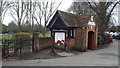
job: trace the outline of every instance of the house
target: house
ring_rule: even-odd
[[[94,16],[88,15],[78,15],[66,12],[65,12],[58,10],[53,17],[49,23],[47,27],[50,29],[51,33],[51,37],[53,37],[54,41],[55,44],[57,41],[58,40],[65,40],[66,45],[67,43],[67,47],[68,49],[72,49],[74,48],[81,51],[86,51],[88,49],[96,49],[97,47],[97,38],[98,28],[93,17]]]

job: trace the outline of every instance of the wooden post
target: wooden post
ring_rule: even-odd
[[[96,43],[95,44],[97,50],[97,46],[98,36],[98,27],[96,25],[95,30],[95,41]]]
[[[53,31],[54,30],[50,29],[51,33],[51,37],[53,37]]]
[[[68,29],[68,38],[72,37],[71,36],[71,31],[72,30]]]
[[[72,37],[74,37],[74,29],[72,29]]]
[[[22,51],[21,48],[22,50],[22,45],[20,44],[20,61],[22,58]],[[19,40],[20,42],[21,43],[21,37]]]
[[[39,50],[39,33],[37,32],[36,31],[33,35],[33,52],[38,52]]]

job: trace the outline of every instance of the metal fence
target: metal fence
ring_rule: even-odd
[[[32,52],[32,38],[21,37],[17,38],[13,38],[14,36],[14,34],[9,35],[12,37],[10,37],[2,38],[1,43],[2,41],[2,59],[8,59],[6,60],[15,59],[22,59],[25,54],[28,54]],[[6,36],[8,36],[7,34]]]

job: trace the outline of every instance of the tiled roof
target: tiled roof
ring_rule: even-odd
[[[66,12],[58,10],[55,14],[59,14],[59,16],[67,27],[80,27],[84,25],[87,25],[89,20],[90,20],[91,16],[92,15],[79,15]],[[48,27],[52,25],[50,24],[55,24],[51,22],[53,21],[51,21],[48,25]]]
[[[61,11],[58,10],[58,12],[60,15],[62,19],[66,25],[66,26],[71,27],[79,27],[83,25],[86,25],[90,19],[91,16],[89,15],[79,15],[65,12]]]

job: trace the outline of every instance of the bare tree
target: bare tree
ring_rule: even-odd
[[[61,3],[60,1],[58,4],[58,2],[54,0],[55,1],[50,0],[50,2],[45,1],[43,2],[36,2],[36,7],[35,12],[36,10],[36,15],[34,15],[35,20],[36,20],[38,25],[40,26],[40,30],[41,30],[43,36],[45,37],[46,31],[47,33],[47,28],[46,27],[48,23],[48,22],[56,11],[57,11],[58,8]],[[44,27],[41,27],[42,24]]]
[[[95,14],[93,10],[92,12],[92,9],[88,7],[90,6],[86,5],[86,2],[73,2],[69,9],[67,10],[70,12],[81,15],[85,15],[92,14],[90,15]]]
[[[72,11],[74,12],[81,15],[82,13],[84,15],[86,13],[91,14],[92,13],[96,15],[97,16],[96,19],[96,24],[97,24],[99,29],[98,29],[100,34],[103,36],[104,36],[104,33],[107,29],[108,31],[108,25],[110,24],[114,24],[114,23],[109,21],[111,21],[111,16],[113,15],[113,11],[117,5],[120,1],[112,2],[107,2],[109,1],[103,2],[101,2],[98,0],[98,2],[92,1],[94,2],[89,2],[91,0],[88,0],[88,2],[80,2],[82,3],[72,4],[76,6],[73,6],[73,9],[76,9]],[[86,11],[82,9],[87,8],[85,9],[89,11],[88,12],[84,12]]]
[[[22,2],[22,0],[18,0],[13,2],[14,3],[11,8],[11,13],[10,13],[12,17],[13,17],[17,24],[19,28],[19,33],[21,31],[22,25],[24,21],[25,16],[26,17],[25,13],[26,7],[25,9],[25,4],[26,3]]]
[[[1,0],[0,3],[0,21],[2,24],[5,16],[5,14],[7,11],[11,6],[12,2],[10,2],[6,0]]]
[[[6,0],[0,0],[0,23],[3,24],[3,22],[5,15],[7,11],[10,7],[10,6],[12,3],[13,2],[9,2]],[[2,28],[1,30],[2,26],[1,24],[0,27],[0,31],[2,31]]]
[[[98,18],[97,17],[97,22],[99,29],[99,33],[103,36],[104,36],[104,32],[105,32],[108,26],[109,23],[110,25],[110,19],[112,15],[112,13],[114,9],[120,1],[114,2],[109,2],[105,1],[107,2],[88,2],[88,4],[87,5],[97,14]],[[101,27],[102,27],[102,28],[101,29]]]
[[[34,10],[32,10],[36,7],[34,7],[34,3],[33,0],[29,0],[24,4],[26,5],[25,9],[26,7],[25,15],[26,15],[24,19],[24,25],[27,25],[28,29],[29,30],[27,31],[32,33],[33,32],[34,20],[33,21]]]

